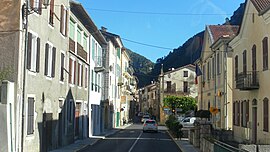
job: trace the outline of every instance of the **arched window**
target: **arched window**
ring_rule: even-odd
[[[263,52],[263,70],[267,70],[268,68],[268,37],[266,37],[262,40]]]

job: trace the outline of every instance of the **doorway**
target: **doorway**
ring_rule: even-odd
[[[256,143],[257,139],[257,107],[253,107],[252,110],[252,143]]]

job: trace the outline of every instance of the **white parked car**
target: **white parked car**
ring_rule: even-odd
[[[158,132],[158,125],[155,120],[151,120],[149,119],[145,121],[143,125],[143,132],[150,131]]]
[[[143,123],[147,120],[151,118],[150,117],[149,115],[144,115],[141,119],[141,123]]]
[[[182,119],[180,123],[181,125],[182,123],[183,127],[194,127],[194,123],[196,119],[196,117],[187,117],[183,119]]]

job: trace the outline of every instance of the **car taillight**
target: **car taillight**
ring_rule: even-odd
[[[146,124],[143,125],[146,126]]]

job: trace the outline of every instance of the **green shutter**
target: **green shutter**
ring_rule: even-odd
[[[75,39],[74,34],[75,36],[75,25],[73,21],[71,19],[70,22],[70,27],[69,34],[71,39],[74,40]]]
[[[117,48],[117,55],[120,60],[121,51],[120,53],[120,48]]]
[[[92,39],[92,58],[94,61],[95,57],[95,41],[96,40]]]

